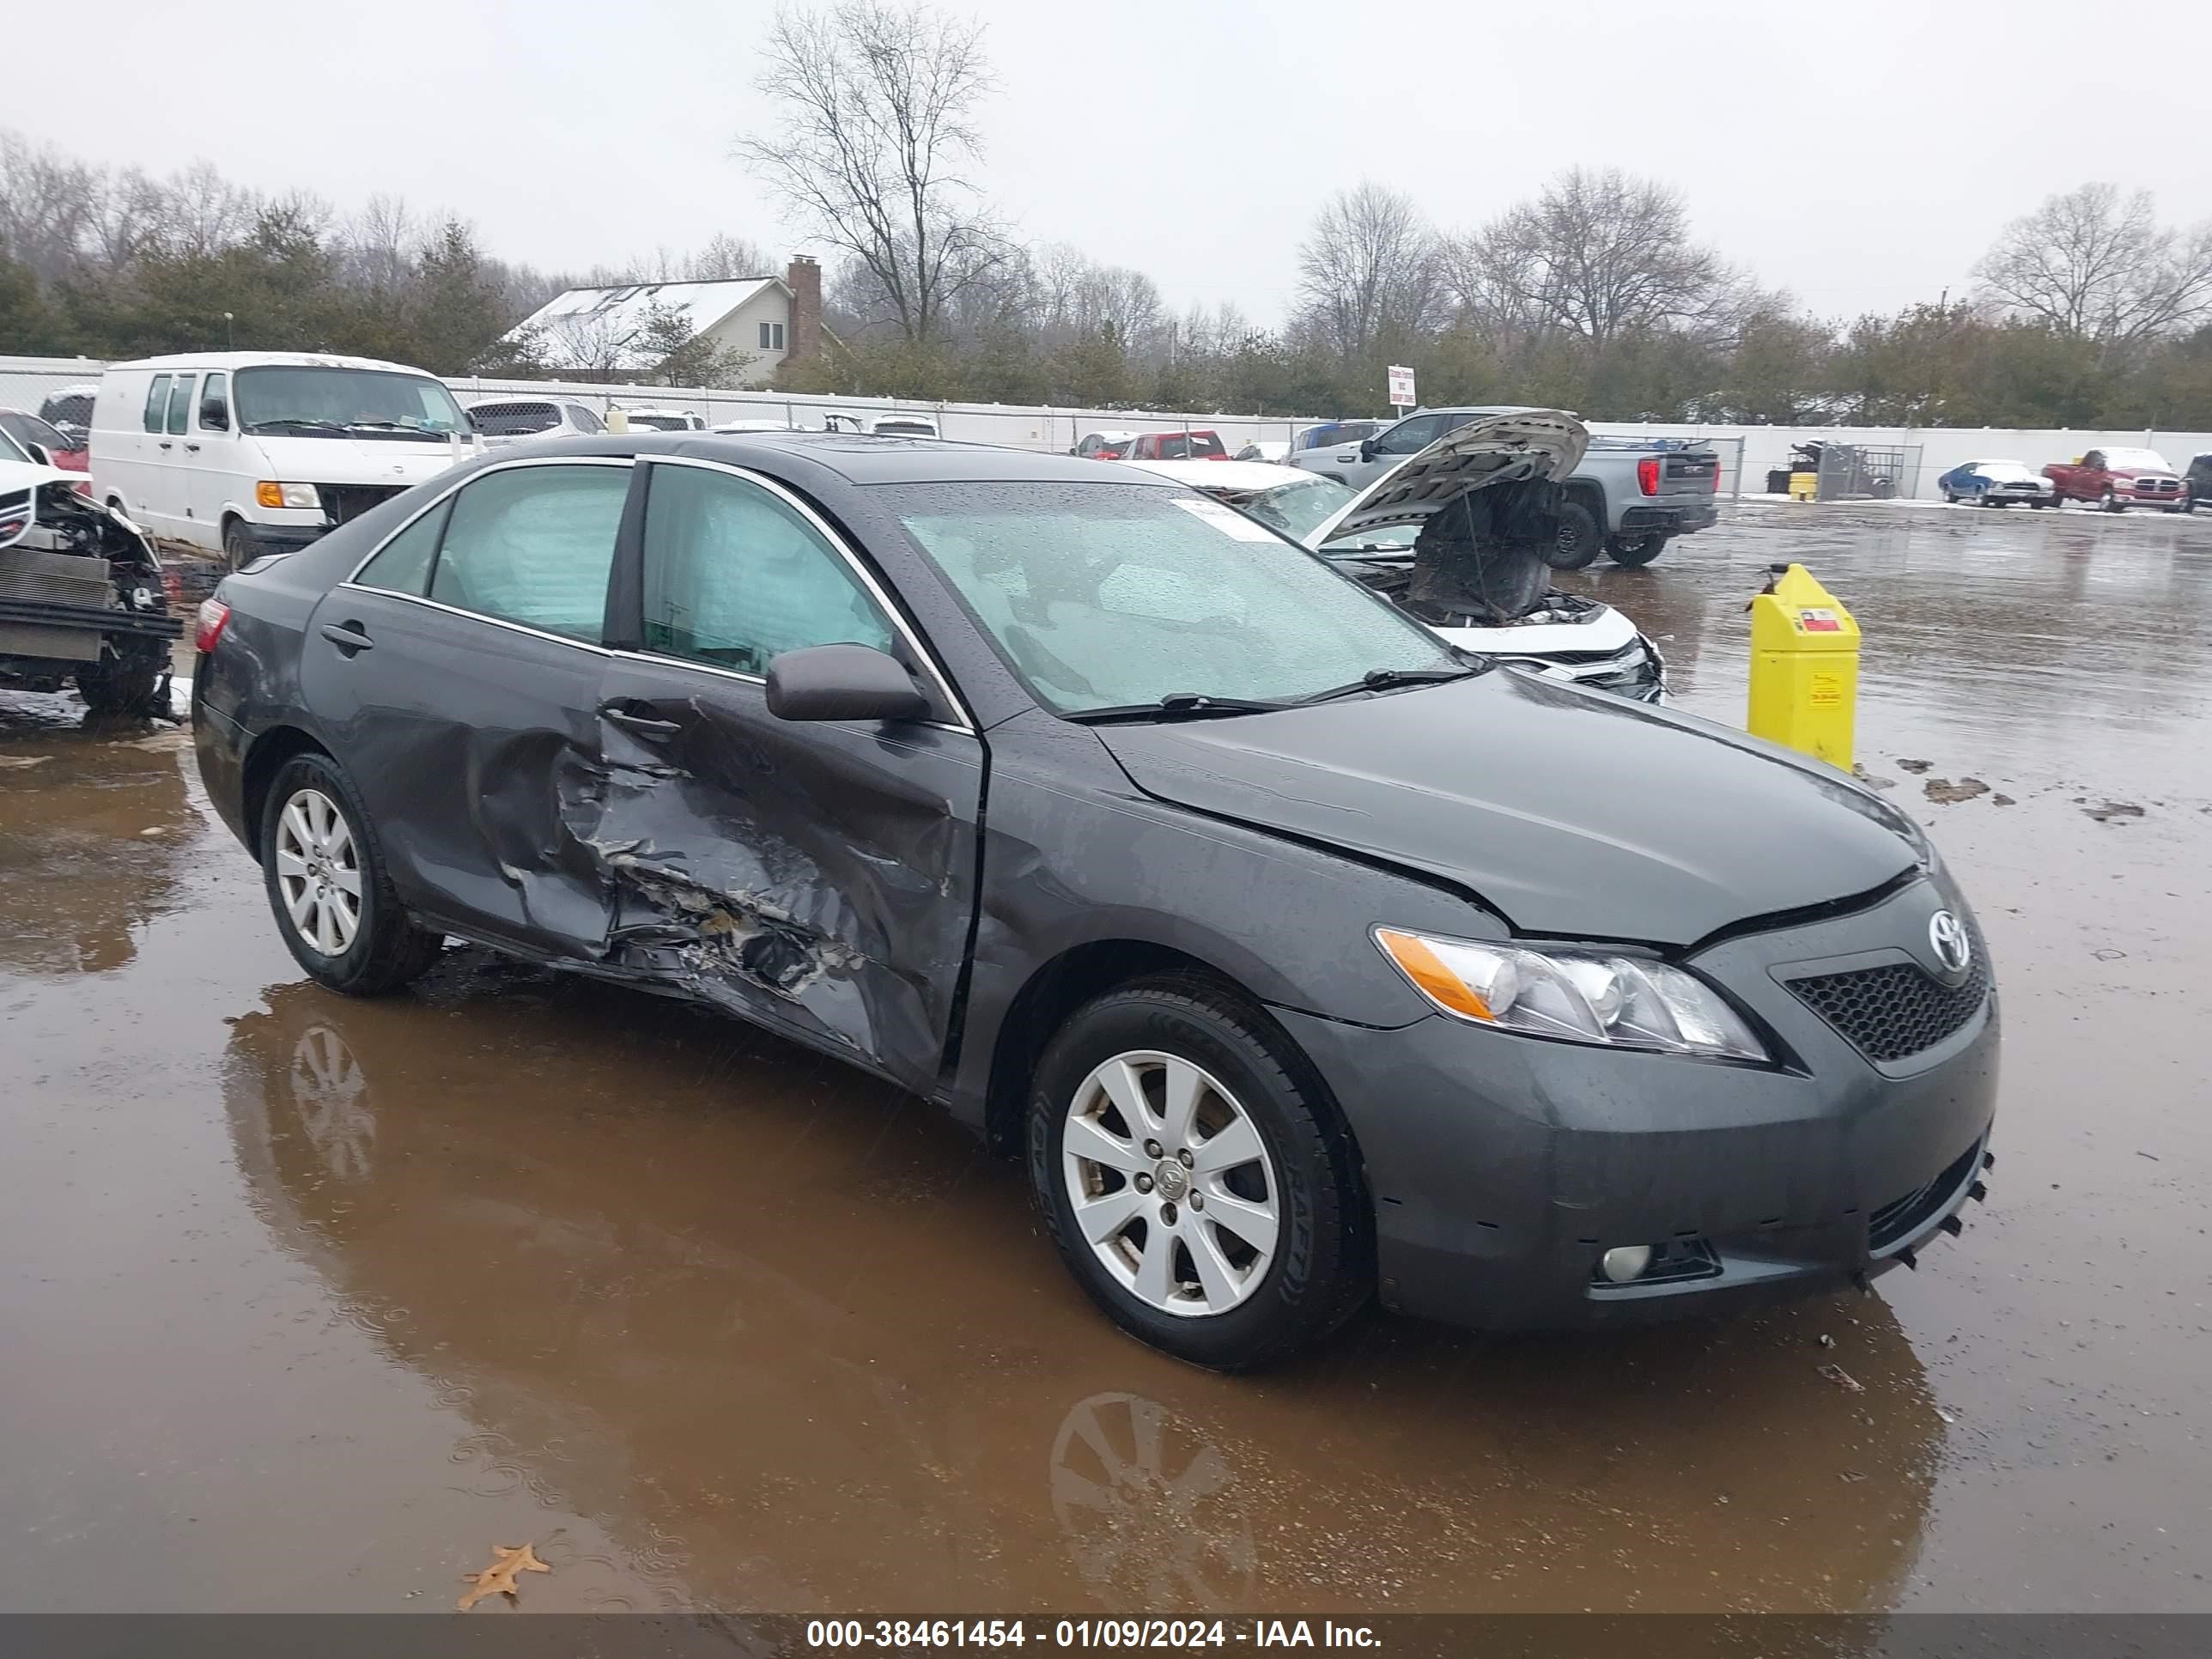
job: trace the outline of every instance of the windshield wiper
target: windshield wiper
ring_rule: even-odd
[[[1315,692],[1297,700],[1302,705],[1333,700],[1364,692],[1378,692],[1408,686],[1442,683],[1464,678],[1484,671],[1483,667],[1470,664],[1449,667],[1430,668],[1382,668],[1370,671],[1358,681]]]
[[[1125,705],[1073,712],[1064,717],[1079,723],[1136,722],[1222,717],[1253,713],[1278,711],[1293,706],[1286,702],[1175,691],[1165,695],[1154,702]]]
[[[339,423],[327,420],[303,417],[273,417],[246,423],[244,430],[257,432],[273,427],[286,426],[343,433],[347,428]]]
[[[347,429],[383,430],[405,433],[428,439],[443,440],[451,434],[447,431],[402,422],[386,421],[356,420],[345,423]]]

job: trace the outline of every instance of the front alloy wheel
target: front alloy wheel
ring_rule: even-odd
[[[1280,1182],[1262,1139],[1247,1110],[1219,1081],[1179,1055],[1142,1050],[1115,1054],[1095,1067],[1079,1086],[1068,1105],[1062,1136],[1062,1176],[1079,1233],[1114,1280],[1152,1310],[1179,1316],[1222,1314],[1243,1304],[1265,1279],[1280,1231]]]
[[[1268,1015],[1233,988],[1205,975],[1172,972],[1112,988],[1073,1012],[1054,1033],[1036,1065],[1026,1127],[1030,1182],[1057,1249],[1080,1286],[1125,1332],[1194,1364],[1230,1370],[1253,1370],[1323,1339],[1365,1303],[1374,1286],[1371,1200],[1364,1191],[1358,1151],[1312,1066]]]

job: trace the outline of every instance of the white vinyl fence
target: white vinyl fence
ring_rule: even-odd
[[[1092,431],[1200,429],[1216,431],[1232,453],[1249,441],[1283,441],[1319,416],[1249,416],[1177,412],[1017,406],[516,380],[448,377],[447,383],[464,404],[494,396],[570,395],[597,410],[612,404],[690,410],[713,423],[757,419],[817,425],[825,413],[847,413],[870,419],[890,413],[927,413],[946,438],[1049,452],[1066,451]],[[2157,451],[2180,471],[2198,453],[2212,453],[2212,433],[1946,428],[1778,427],[1593,422],[1590,430],[1601,435],[1705,438],[1722,448],[1724,495],[1756,494],[1764,489],[1767,471],[1787,465],[1790,446],[1813,439],[1869,446],[1917,446],[1922,451],[1917,495],[1936,500],[1939,475],[1969,459],[2015,459],[2034,468],[2104,446],[2143,447]],[[103,364],[93,360],[0,357],[0,408],[35,409],[45,396],[64,386],[98,380]]]

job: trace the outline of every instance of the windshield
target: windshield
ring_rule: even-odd
[[[2106,464],[2108,469],[2168,471],[2172,470],[2161,456],[2154,452],[2141,448],[2114,448],[2105,451]]]
[[[332,367],[265,366],[240,369],[236,375],[236,409],[243,430],[278,435],[443,441],[457,431],[466,431],[464,416],[446,386],[428,376],[398,372]]]
[[[1300,475],[1295,481],[1270,489],[1208,491],[1293,539],[1304,542],[1310,532],[1355,497],[1356,492],[1337,481],[1316,475]]]
[[[1345,685],[1377,669],[1452,670],[1458,659],[1434,636],[1297,546],[1217,501],[1189,491],[1135,483],[925,483],[885,489],[894,510],[1042,702],[1064,714],[1156,703],[1176,694],[1279,702]]]
[[[28,453],[8,430],[5,425],[0,425],[0,459],[31,464],[32,459]]]

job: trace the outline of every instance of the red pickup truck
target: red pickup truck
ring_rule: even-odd
[[[2051,463],[2042,469],[2043,476],[2053,482],[2058,503],[2071,500],[2092,503],[2112,513],[2133,505],[2156,507],[2171,511],[2183,510],[2187,496],[2179,476],[2160,455],[2146,448],[2094,448],[2070,463]]]

